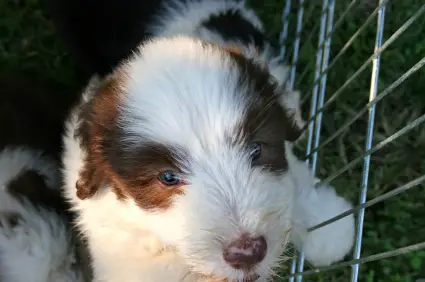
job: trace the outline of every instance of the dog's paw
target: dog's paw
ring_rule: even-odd
[[[333,188],[325,185],[322,185],[308,193],[297,202],[298,206],[295,209],[296,212],[294,224],[294,233],[291,240],[298,249],[303,249],[307,260],[316,267],[327,266],[344,258],[352,248],[354,243],[355,227],[355,222],[353,214],[347,216],[313,231],[308,232],[308,229],[347,211],[351,209],[352,205],[345,199],[337,194]]]

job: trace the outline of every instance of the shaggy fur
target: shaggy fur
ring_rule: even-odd
[[[349,216],[322,229],[308,233],[308,228],[352,207],[329,187],[315,189],[308,169],[294,157],[289,144],[297,140],[304,124],[299,110],[299,93],[286,88],[288,70],[277,57],[278,51],[264,33],[261,21],[243,1],[221,0],[180,0],[158,1],[110,0],[106,1],[62,0],[51,4],[55,20],[71,51],[90,75],[95,74],[67,121],[63,156],[66,197],[79,215],[76,221],[86,240],[93,261],[94,281],[118,282],[165,281],[266,281],[283,260],[282,256],[289,242],[306,250],[306,257],[314,266],[327,265],[344,257],[353,245],[354,227],[353,217]],[[234,242],[246,237],[265,239],[267,246],[265,256],[248,269],[237,268],[226,262],[223,254]],[[163,172],[171,169],[178,179],[177,184],[165,185],[160,179]],[[259,151],[252,151],[252,144],[259,146]]]
[[[86,236],[93,259],[95,281],[155,281],[164,272],[156,272],[156,262],[164,252],[176,252],[177,257],[171,255],[169,267],[176,267],[176,260],[180,260],[180,271],[199,275],[198,279],[226,279],[239,281],[260,274],[259,282],[268,279],[279,264],[292,230],[293,243],[299,247],[312,248],[306,252],[307,259],[316,265],[326,265],[343,257],[352,246],[354,231],[353,216],[348,217],[321,230],[307,235],[307,228],[350,208],[349,204],[328,188],[314,190],[308,169],[296,160],[289,146],[284,147],[285,140],[291,142],[297,138],[297,129],[285,107],[279,104],[280,97],[287,93],[275,84],[272,78],[260,80],[268,74],[253,61],[237,56],[218,47],[185,37],[153,40],[141,46],[134,56],[104,80],[94,78],[68,121],[64,142],[66,151],[64,156],[65,194],[79,214],[78,225]],[[235,269],[224,262],[222,256],[223,248],[244,233],[266,236],[268,246],[266,257],[249,272]],[[154,182],[157,174],[168,167],[180,172],[184,185],[174,188],[163,187]],[[263,157],[258,164],[251,163],[246,145],[255,140],[263,141]],[[146,149],[153,145],[170,159],[170,164],[162,163],[158,157],[145,162]],[[261,122],[256,125],[253,132],[249,127],[241,131],[253,110]],[[166,281],[180,281],[176,274],[169,274]],[[268,105],[268,111],[255,111]],[[329,203],[326,210],[320,205],[324,202]],[[273,156],[282,162],[275,164]]]
[[[298,250],[304,250],[305,256],[315,267],[327,266],[343,258],[351,249],[354,243],[354,235],[355,231],[354,222],[354,216],[350,215],[321,228],[315,230],[311,232],[307,232],[308,229],[325,221],[352,208],[352,205],[343,198],[337,195],[334,189],[328,185],[322,184],[317,187],[314,186],[321,181],[314,178],[305,163],[297,159],[291,152],[291,145],[287,144],[288,148],[288,162],[292,164],[292,168],[293,172],[292,177],[297,187],[297,193],[293,211],[293,229],[291,235],[291,241]]]
[[[2,282],[74,282],[83,281],[76,260],[72,237],[66,216],[55,208],[60,200],[59,195],[59,178],[57,164],[36,150],[20,147],[9,147],[0,152],[0,277]]]

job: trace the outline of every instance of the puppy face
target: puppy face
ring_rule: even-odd
[[[92,98],[79,109],[80,124],[76,133],[87,156],[77,184],[78,198],[98,202],[114,193],[118,203],[116,213],[133,228],[151,232],[165,244],[176,249],[194,271],[231,280],[248,281],[259,276],[267,277],[278,262],[288,236],[293,198],[293,184],[289,177],[284,142],[296,140],[300,132],[279,102],[282,93],[273,83],[269,72],[244,57],[209,44],[183,37],[177,37],[150,42],[140,48],[136,54],[93,90]]]

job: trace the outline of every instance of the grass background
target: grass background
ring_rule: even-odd
[[[68,57],[63,45],[58,39],[53,26],[44,13],[38,0],[0,0],[0,72],[10,72],[23,73],[35,78],[60,85],[64,90],[62,95],[79,90],[72,60]],[[422,184],[401,195],[366,210],[362,252],[362,257],[425,241],[425,185]],[[372,155],[367,199],[374,198],[422,175],[425,171],[425,123],[416,128]],[[377,105],[373,144],[375,145],[425,113],[425,93],[423,83],[425,68],[421,68]],[[382,54],[379,87],[380,92],[417,62],[425,56],[425,13]],[[318,176],[323,178],[332,174],[347,163],[361,155],[364,149],[367,118],[367,113],[318,152]],[[346,88],[324,113],[321,140],[325,140],[367,103],[369,95],[371,64]],[[361,265],[359,281],[412,282],[425,277],[425,250],[397,257]],[[374,46],[377,19],[373,19],[328,73],[326,95],[327,99],[371,56]],[[305,1],[304,26],[301,36],[301,51],[297,66],[296,86],[305,95],[310,92],[313,82],[315,53],[317,48],[318,30],[313,29],[320,20],[321,0]],[[359,0],[333,35],[330,56],[330,61],[335,56],[375,9],[378,1]],[[390,37],[399,27],[423,5],[423,0],[388,1],[385,18],[384,41]],[[277,37],[281,29],[281,12],[285,4],[284,0],[252,0],[252,5],[260,13],[270,34]],[[361,185],[362,161],[332,181],[339,193],[357,202]],[[336,271],[306,277],[305,281],[349,281],[350,267]],[[298,1],[292,1],[292,7],[287,44],[291,55],[295,31]],[[351,1],[347,0],[338,0],[335,9],[335,22]],[[305,116],[309,114],[309,99],[304,105]]]

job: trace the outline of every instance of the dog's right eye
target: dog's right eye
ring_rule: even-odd
[[[176,185],[180,183],[180,180],[175,174],[172,170],[167,170],[158,175],[158,180],[165,185],[169,186],[170,185]]]

